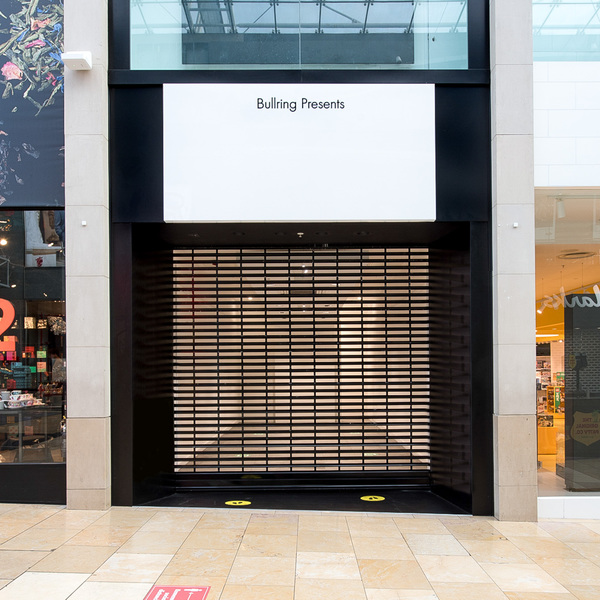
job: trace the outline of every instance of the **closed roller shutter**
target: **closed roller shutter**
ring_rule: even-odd
[[[237,474],[250,476],[261,473],[345,473],[428,473],[430,466],[430,250],[421,248],[343,249],[182,249],[174,251],[174,357],[175,471],[184,474]]]

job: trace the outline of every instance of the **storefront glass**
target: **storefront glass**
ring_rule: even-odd
[[[545,61],[600,61],[600,9],[597,0],[533,0],[533,34],[534,60]]]
[[[64,214],[63,210],[21,211],[0,211],[0,389],[0,463],[65,462],[66,363],[65,350],[66,325],[64,285],[65,281]]]
[[[544,188],[536,191],[536,301],[538,453],[538,471],[541,496],[562,490],[569,492],[600,492],[600,189],[552,189]]]
[[[298,68],[325,69],[329,68],[457,69],[468,69],[467,24],[468,0],[421,0],[417,2],[402,0],[334,0],[330,1],[286,0],[271,2],[260,0],[203,1],[178,0],[130,0],[131,44],[131,69],[241,69]]]

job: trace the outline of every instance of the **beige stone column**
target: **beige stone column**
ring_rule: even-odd
[[[493,295],[494,311],[494,380],[495,516],[503,520],[525,521],[537,519],[537,470],[535,362],[535,250],[533,156],[533,87],[531,2],[522,0],[491,0],[490,7],[491,68],[492,190]]]
[[[110,465],[110,331],[109,308],[109,213],[108,190],[108,95],[107,78],[108,56],[108,6],[106,0],[65,0],[65,51],[92,51],[93,69],[86,71],[71,71],[65,67],[65,157],[66,230],[67,399],[67,506],[76,509],[104,509],[110,505],[111,480]]]

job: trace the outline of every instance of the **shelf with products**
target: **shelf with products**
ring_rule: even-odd
[[[9,391],[16,390],[33,393],[45,403],[57,405],[62,404],[62,396],[65,378],[65,368],[62,356],[65,343],[65,322],[63,316],[47,316],[42,313],[38,302],[27,302],[27,316],[16,319],[10,331],[13,342],[13,350],[0,352],[0,388]]]
[[[537,356],[536,359],[536,377],[537,389],[544,389],[552,383],[551,360],[549,356]]]
[[[546,391],[546,412],[552,414],[564,414],[565,408],[565,400],[564,385],[560,385],[556,384],[547,386]]]

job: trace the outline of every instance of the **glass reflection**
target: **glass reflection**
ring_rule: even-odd
[[[132,69],[288,68],[397,68],[402,69],[467,68],[467,0],[370,0],[281,0],[274,2],[255,0],[131,0],[131,65]]]
[[[571,492],[593,492],[600,490],[600,190],[562,190],[545,189],[536,191],[536,312],[537,361],[536,366],[538,429],[538,456],[540,491],[542,495],[560,490]]]

